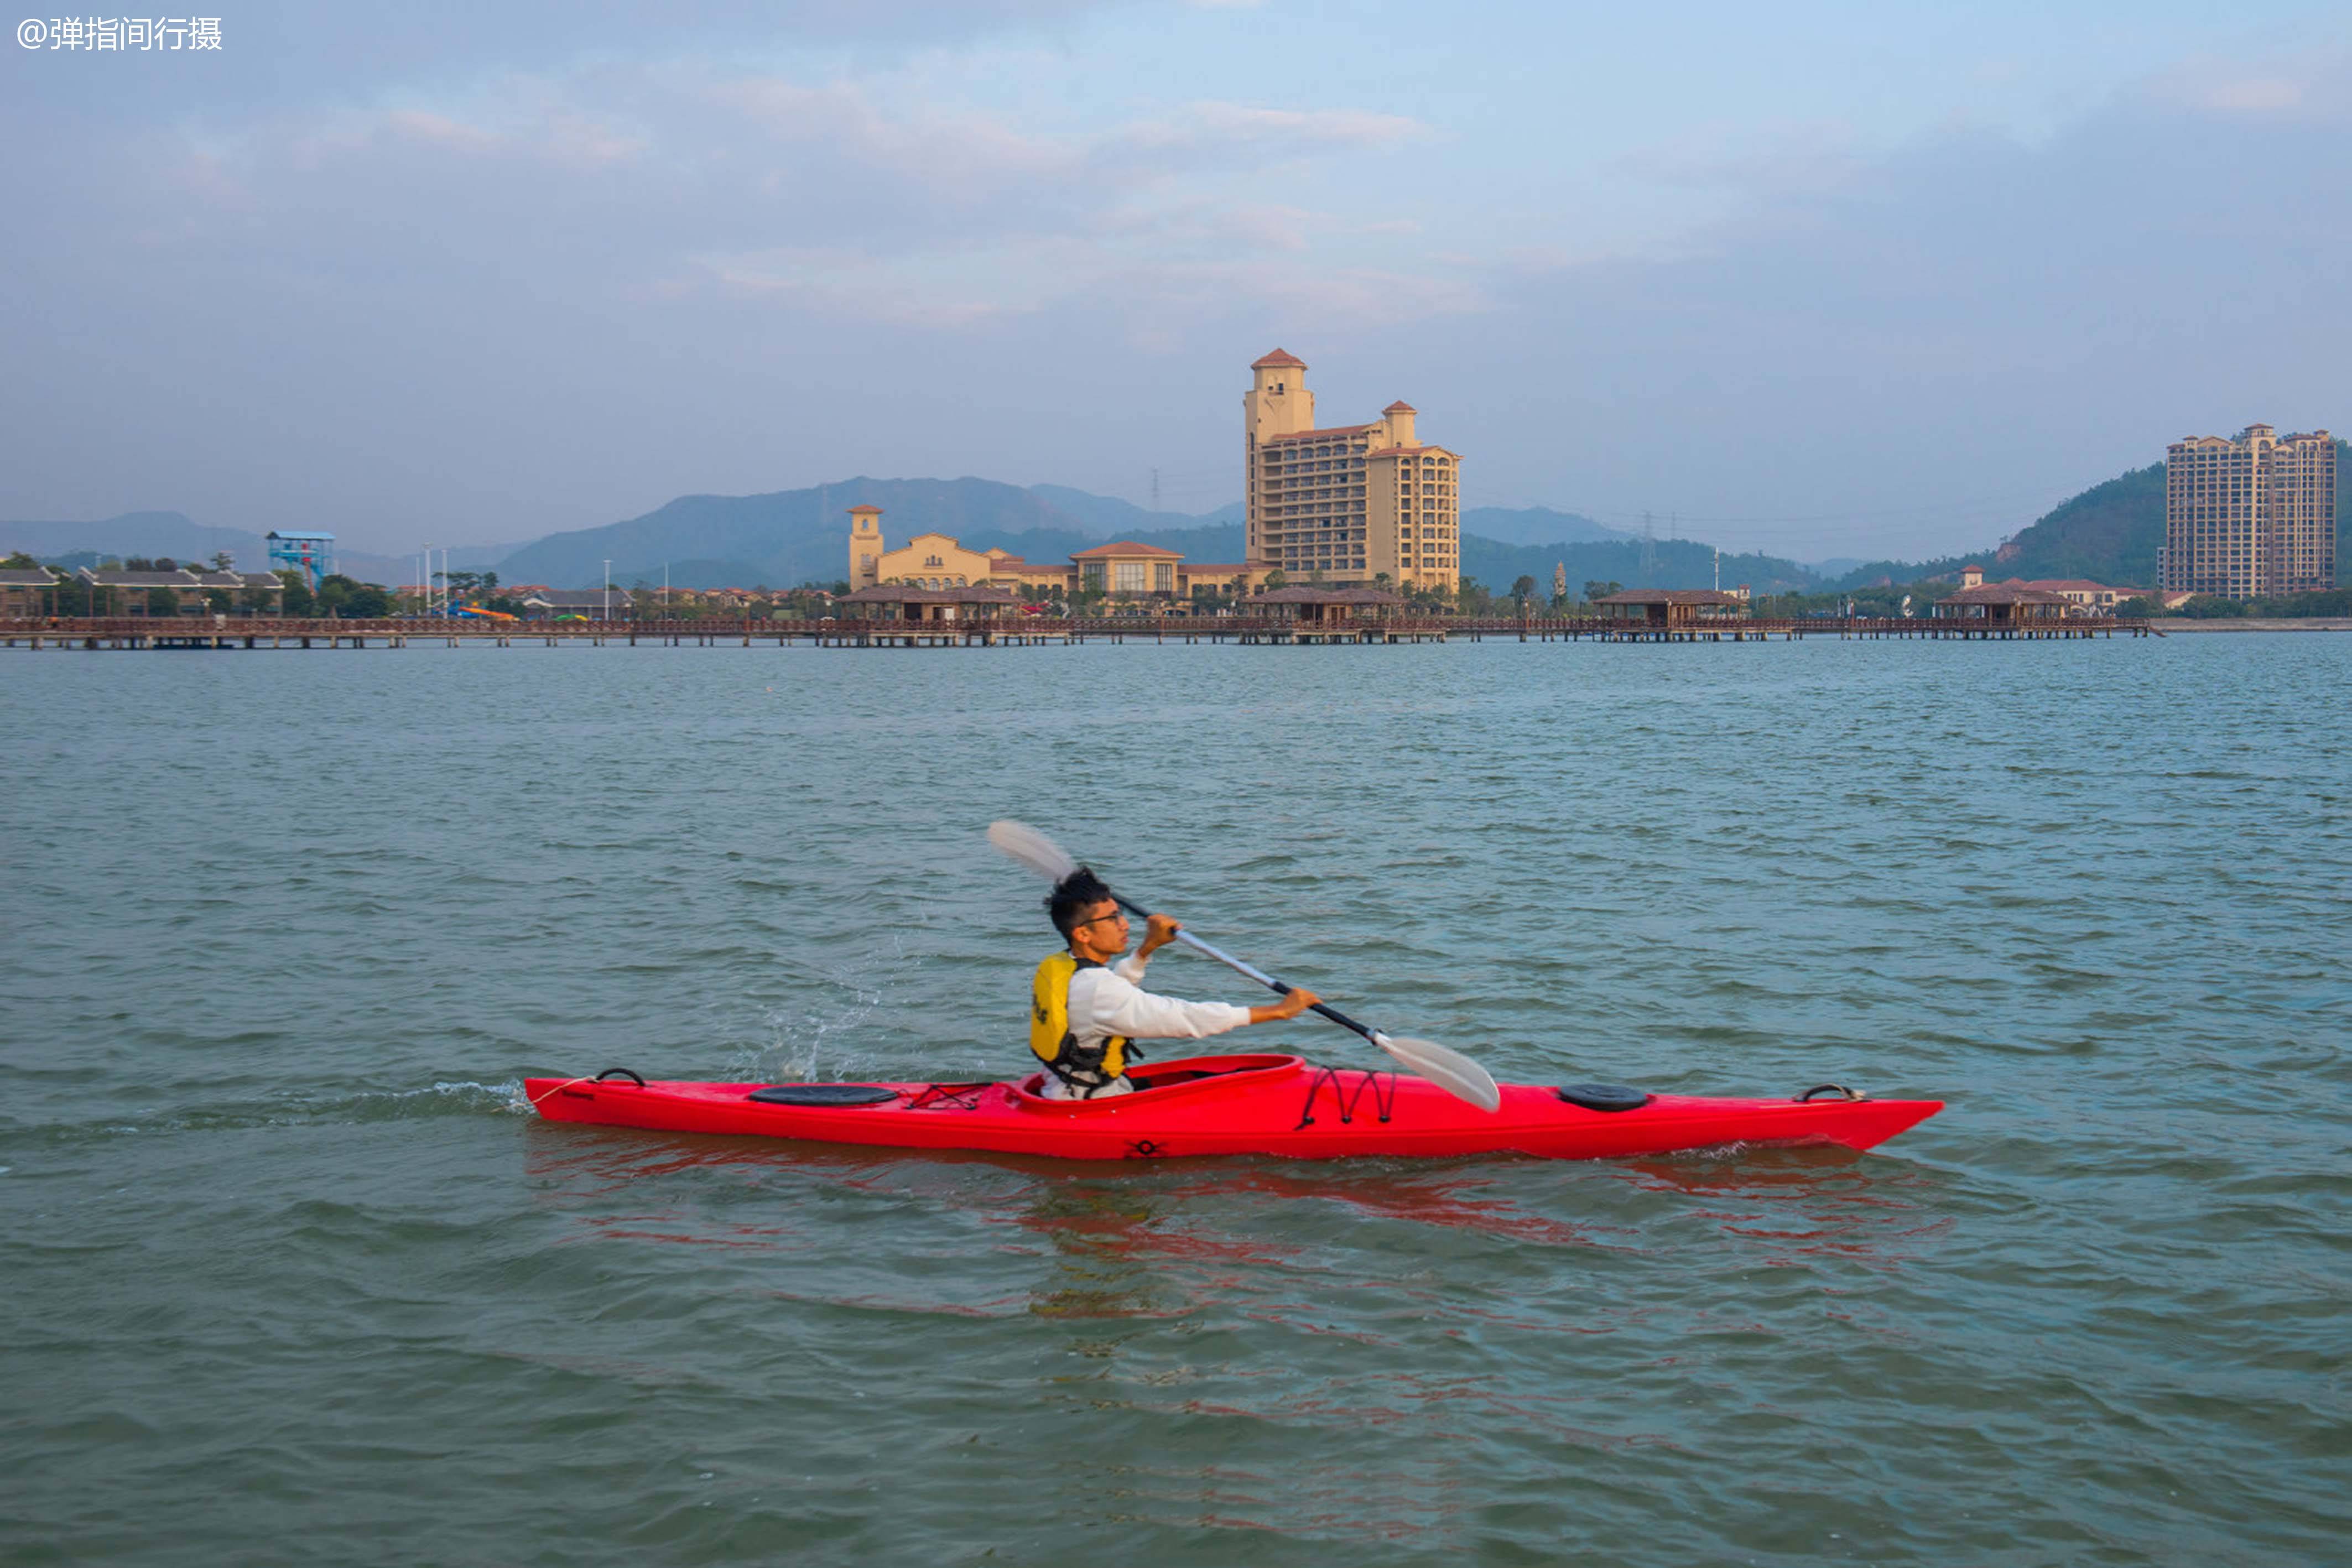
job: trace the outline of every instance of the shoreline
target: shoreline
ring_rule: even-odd
[[[2352,632],[2352,617],[2320,617],[2299,619],[2273,618],[2152,618],[2146,622],[2150,628],[2164,634],[2232,632]]]

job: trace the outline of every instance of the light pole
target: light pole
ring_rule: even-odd
[[[603,563],[604,567],[604,577],[602,619],[609,621],[610,617],[610,559],[605,559]]]

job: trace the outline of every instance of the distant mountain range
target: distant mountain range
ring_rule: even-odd
[[[504,581],[577,588],[599,585],[608,559],[616,586],[670,584],[693,588],[833,582],[846,574],[846,508],[866,503],[884,507],[884,537],[895,546],[925,530],[950,533],[971,549],[1001,548],[1036,562],[1059,562],[1075,551],[1118,538],[1178,550],[1192,561],[1240,561],[1244,551],[1240,503],[1202,514],[1157,511],[1061,486],[1018,486],[978,478],[886,480],[860,477],[822,486],[749,497],[685,496],[637,518],[551,536],[520,547],[481,546],[451,550],[453,570],[495,570]],[[1746,584],[1759,592],[1836,591],[1950,574],[1973,560],[1997,578],[2085,578],[2133,586],[2151,586],[2164,524],[2164,468],[2160,463],[2099,484],[2061,504],[2000,547],[1924,561],[1839,559],[1816,566],[1757,554],[1722,557],[1698,540],[1642,540],[1577,514],[1541,508],[1473,508],[1463,514],[1463,571],[1497,592],[1527,575],[1549,596],[1556,569],[1564,568],[1572,593],[1592,580],[1661,588]],[[226,549],[243,570],[266,567],[266,542],[257,532],[198,524],[179,512],[138,512],[98,522],[0,522],[0,554],[20,549],[68,569],[131,554],[200,560]],[[2339,581],[2352,580],[2352,449],[2338,442]],[[339,561],[349,575],[388,585],[415,580],[415,559],[348,552]]]
[[[552,535],[518,550],[496,566],[502,580],[574,588],[600,583],[607,559],[614,584],[660,584],[666,568],[674,587],[792,586],[809,580],[830,582],[847,575],[847,507],[867,504],[882,507],[885,540],[895,548],[922,531],[942,531],[975,549],[1001,548],[1035,561],[1060,561],[1072,552],[1118,537],[1183,550],[1189,558],[1240,559],[1241,528],[1225,514],[1154,513],[1125,502],[1056,486],[1025,488],[979,478],[883,480],[861,476],[817,487],[744,497],[697,496],[678,498],[642,517],[598,528]]]
[[[673,586],[782,586],[837,580],[846,574],[846,508],[859,504],[882,507],[885,539],[894,547],[924,531],[946,532],[971,549],[1003,549],[1038,563],[1060,562],[1072,553],[1117,538],[1177,550],[1192,561],[1239,562],[1246,549],[1240,502],[1203,514],[1155,512],[1124,501],[1049,484],[1022,488],[972,477],[952,480],[880,480],[860,477],[824,486],[758,496],[684,497],[637,519],[543,538],[498,564],[502,580],[570,587],[598,584],[607,559],[616,584],[659,583],[665,559]],[[1478,508],[1464,514],[1465,570],[1474,542],[1498,551],[1488,570],[1518,560],[1511,552],[1536,549],[1547,580],[1556,561],[1597,546],[1610,546],[1605,565],[1639,548],[1629,536],[1575,514],[1539,509]],[[1706,549],[1685,543],[1658,546],[1662,586],[1706,580],[1688,553]]]

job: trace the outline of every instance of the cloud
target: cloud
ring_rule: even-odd
[[[2307,110],[2317,96],[2340,101],[2345,81],[2306,73],[2303,110],[2248,112],[2235,92],[2203,90],[2234,78],[2210,72],[2197,95],[2170,77],[2126,93],[2037,142],[1952,127],[1815,183],[1762,162],[1750,204],[1681,241],[1674,255],[1540,264],[1493,279],[1493,310],[1450,324],[1448,351],[1515,395],[1489,402],[1470,383],[1434,389],[1422,407],[1473,402],[1483,447],[1555,455],[1493,481],[1601,516],[1673,508],[1710,517],[1713,537],[1783,550],[1865,553],[1961,548],[2014,529],[2070,492],[2161,456],[2166,440],[2263,418],[2285,425],[2341,423],[2340,362],[2352,343],[2338,258],[2352,247],[2352,143]],[[1657,428],[1701,434],[1707,455],[1655,460]],[[1827,544],[1822,526],[1763,521],[1778,512],[1850,515]],[[1995,490],[2007,509],[1970,503]]]
[[[544,263],[582,285],[600,275],[622,293],[676,296],[703,284],[749,306],[823,312],[942,329],[971,329],[1108,285],[1190,294],[1187,267],[1244,252],[1286,259],[1298,275],[1404,278],[1427,270],[1405,257],[1349,255],[1369,241],[1410,244],[1419,226],[1410,218],[1367,225],[1258,194],[1253,181],[1320,160],[1375,157],[1429,131],[1405,116],[1340,109],[1276,109],[1207,99],[1076,127],[1009,110],[919,98],[893,81],[713,76],[696,67],[602,68],[566,78],[503,78],[462,101],[278,120],[227,140],[222,163],[268,222],[300,225],[322,250],[343,214],[355,228],[394,231],[394,249],[429,234],[436,253],[419,266],[446,269],[454,246],[489,265]],[[1302,295],[1280,267],[1231,268],[1216,287],[1272,302]],[[1463,299],[1462,285],[1429,277],[1385,286],[1430,301]],[[1334,283],[1342,312],[1370,286]],[[585,255],[580,242],[600,220],[613,226]],[[215,210],[198,204],[184,220],[200,230]]]
[[[2152,78],[2141,95],[2148,101],[2221,118],[2288,120],[2340,125],[2352,117],[2344,91],[2352,79],[2343,50],[2320,48],[2265,61],[2237,61],[2208,57],[2189,60]]]
[[[23,308],[0,314],[0,419],[28,457],[0,475],[0,516],[175,507],[269,526],[340,517],[356,538],[425,517],[499,538],[612,517],[685,490],[768,489],[855,471],[1021,473],[1087,484],[1070,455],[1117,468],[1229,448],[1237,367],[1277,341],[1307,356],[1329,413],[1356,418],[1402,394],[1490,488],[1601,513],[1704,514],[1726,543],[1847,554],[1979,543],[2032,517],[1986,514],[1987,475],[2049,501],[2200,428],[2348,422],[2333,398],[2349,341],[2338,260],[2352,246],[2344,70],[2254,60],[2157,76],[2035,141],[1950,126],[1892,152],[1867,150],[1832,120],[1696,129],[1609,164],[1571,200],[1446,171],[1454,129],[1360,103],[1133,99],[1067,89],[1067,62],[994,52],[902,68],[835,59],[797,69],[678,54],[616,58],[89,136],[0,167],[0,251]],[[1871,513],[1904,518],[1835,537],[1736,518]]]
[[[1015,187],[1035,195],[1047,182],[1083,181],[1097,193],[1114,183],[1130,193],[1139,183],[1161,183],[1187,173],[1234,173],[1321,155],[1389,149],[1428,132],[1425,126],[1406,117],[1365,111],[1284,110],[1206,100],[1095,129],[1055,131],[1024,127],[1008,113],[895,107],[880,91],[845,80],[813,86],[787,79],[758,78],[721,82],[708,89],[710,100],[734,110],[772,139],[775,150],[833,160],[919,186],[961,207],[984,206]]]

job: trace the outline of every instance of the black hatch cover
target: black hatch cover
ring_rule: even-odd
[[[1647,1103],[1653,1096],[1647,1092],[1629,1086],[1595,1083],[1582,1083],[1558,1087],[1555,1093],[1567,1103],[1600,1112],[1614,1112],[1636,1109]]]
[[[754,1091],[745,1097],[755,1102],[783,1105],[836,1107],[883,1103],[899,1098],[897,1090],[872,1085],[839,1083],[792,1083],[770,1086]]]

